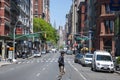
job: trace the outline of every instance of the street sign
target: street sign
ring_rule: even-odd
[[[13,57],[13,51],[9,51],[8,54],[9,52],[8,59],[12,59]]]
[[[110,0],[110,7],[111,11],[120,11],[120,0]]]

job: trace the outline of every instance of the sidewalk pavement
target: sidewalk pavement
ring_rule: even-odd
[[[9,64],[13,64],[7,61],[0,61],[0,67],[5,66]]]
[[[114,72],[120,75],[120,69],[119,71],[116,71]]]
[[[5,66],[10,64],[14,64],[20,61],[25,60],[25,59],[19,58],[17,59],[13,62],[7,61],[0,61],[0,67]],[[26,59],[30,59],[34,57],[32,56],[28,58],[26,58]]]

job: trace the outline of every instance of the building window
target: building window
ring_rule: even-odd
[[[110,13],[110,5],[109,4],[105,4],[106,13]]]
[[[35,11],[36,16],[38,13],[38,11]]]
[[[106,20],[105,22],[105,26],[107,30],[109,28],[110,29],[110,33],[114,32],[113,31],[114,22],[110,20]]]
[[[35,4],[38,4],[38,0],[35,0]]]

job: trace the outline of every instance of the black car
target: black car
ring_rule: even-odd
[[[77,63],[81,63],[81,60],[80,60],[83,56],[83,54],[78,53],[75,55],[74,62]]]

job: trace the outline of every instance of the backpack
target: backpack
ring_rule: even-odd
[[[61,55],[58,60],[58,63],[61,63]]]

